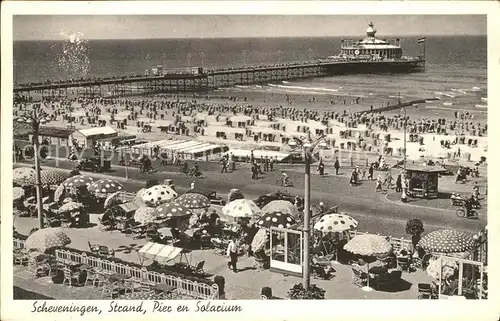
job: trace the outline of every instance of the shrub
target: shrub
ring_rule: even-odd
[[[423,224],[421,220],[417,219],[409,219],[406,225],[406,233],[411,235],[413,236],[422,234],[424,231]]]
[[[312,299],[325,299],[325,290],[322,289],[315,285],[310,285],[309,290],[304,288],[302,283],[298,283],[293,286],[287,293],[289,298],[293,300]]]

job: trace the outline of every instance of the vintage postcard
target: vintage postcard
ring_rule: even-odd
[[[495,31],[500,30],[498,6],[487,2],[321,2],[233,2],[31,3],[15,2],[2,5],[2,320],[25,320],[36,316],[52,320],[102,317],[123,318],[303,319],[308,317],[365,318],[453,318],[497,320],[500,314],[494,307],[498,258],[488,254],[498,245],[499,221],[494,217],[498,207],[495,161],[499,159],[497,144],[488,146],[489,138],[500,135],[493,121],[498,103],[499,46]]]

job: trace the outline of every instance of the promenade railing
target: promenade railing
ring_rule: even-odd
[[[207,284],[181,278],[154,271],[148,271],[146,267],[140,268],[121,263],[117,263],[106,259],[89,256],[85,253],[79,253],[75,252],[70,249],[57,249],[54,254],[57,261],[70,262],[78,264],[85,264],[93,268],[96,268],[110,274],[117,273],[131,276],[132,278],[143,280],[157,284],[166,284],[176,289],[178,293],[197,299],[211,300],[219,298],[219,290],[217,284]]]

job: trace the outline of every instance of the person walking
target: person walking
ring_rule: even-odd
[[[319,161],[317,172],[318,171],[321,177],[322,176],[324,175],[324,167],[325,167],[322,159],[320,159],[320,163]]]
[[[385,182],[386,182],[386,185],[388,189],[391,189],[392,185],[393,178],[391,173],[390,170],[387,174]]]
[[[401,173],[399,173],[396,179],[396,187],[395,191],[398,192],[402,192],[402,177]]]
[[[238,246],[237,241],[234,237],[229,244],[227,250],[227,255],[230,259],[230,260],[227,264],[229,269],[230,268],[232,267],[233,272],[237,273],[238,272],[237,268],[238,252]]]
[[[222,167],[221,169],[221,173],[228,173],[227,166],[227,162],[228,162],[226,157],[224,157],[226,156],[222,157],[221,162]]]
[[[229,160],[231,166],[231,170],[234,171],[236,170],[235,163],[235,159],[233,153],[230,153]]]
[[[269,159],[267,155],[264,160],[264,171],[267,172],[269,171]]]
[[[340,164],[338,158],[338,156],[335,161],[334,166],[336,174],[337,175],[339,175]]]
[[[371,164],[368,170],[368,179],[373,181],[374,167],[374,166],[375,165]]]
[[[271,157],[269,163],[270,171],[274,171],[274,166],[275,162],[274,158]]]
[[[380,176],[378,176],[376,183],[376,192],[378,192],[382,191],[382,180]]]
[[[195,181],[193,180],[190,185],[190,189],[193,190],[195,187]]]

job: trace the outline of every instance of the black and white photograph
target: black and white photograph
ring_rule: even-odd
[[[2,197],[2,234],[13,232],[12,265],[2,237],[2,267],[12,268],[10,301],[31,301],[27,312],[47,312],[52,301],[67,300],[96,304],[101,300],[113,301],[101,309],[110,312],[165,312],[170,300],[194,300],[200,312],[238,312],[243,309],[236,300],[443,300],[488,301],[488,212],[489,136],[488,49],[491,39],[487,13],[434,13],[362,11],[345,14],[319,11],[315,14],[250,13],[195,14],[153,11],[148,14],[120,13],[115,11],[12,14],[11,19],[12,81],[2,111],[2,187],[13,191]]]

